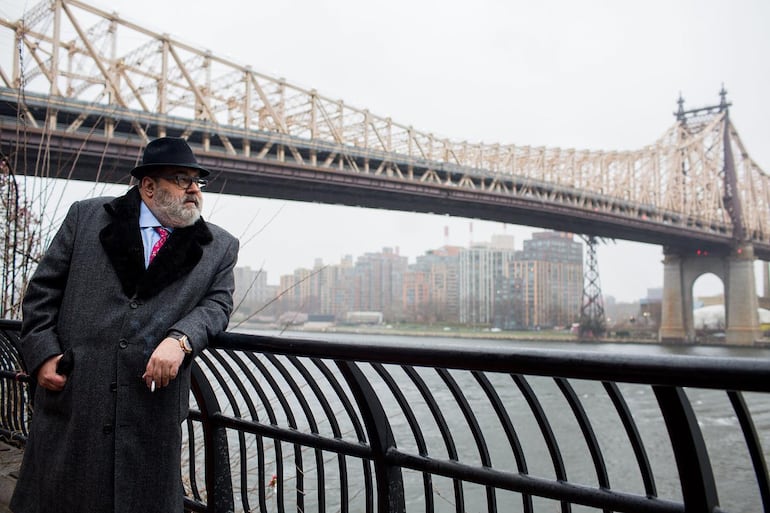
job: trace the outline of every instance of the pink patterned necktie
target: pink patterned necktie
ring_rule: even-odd
[[[151,263],[161,248],[167,240],[169,236],[168,230],[162,227],[155,227],[154,229],[160,238],[153,246],[150,254],[149,261]]]

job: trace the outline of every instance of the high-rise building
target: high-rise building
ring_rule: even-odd
[[[572,234],[555,232],[538,232],[529,240],[523,241],[523,251],[517,252],[512,268],[514,277],[518,279],[523,308],[517,314],[517,322],[526,327],[542,327],[565,326],[577,321],[579,316],[583,289],[583,245],[579,242],[574,241]]]
[[[254,270],[247,266],[245,267],[234,267],[234,274],[235,290],[233,296],[235,308],[241,316],[249,316],[258,311],[261,313],[270,309],[266,307],[274,297],[276,293],[276,287],[267,284],[267,272],[263,270]]]
[[[260,291],[266,287],[267,281],[267,273],[261,270],[257,271],[253,270],[249,267],[235,267],[233,271],[235,287],[233,295],[234,303],[237,304],[242,302],[255,303],[258,301]]]
[[[424,271],[411,267],[404,273],[402,289],[402,309],[403,319],[409,322],[427,323],[429,324],[435,322],[435,310],[436,305],[432,304],[430,299],[431,273],[428,271]]]
[[[299,295],[298,284],[298,276],[302,273],[298,273],[296,269],[295,272],[291,274],[281,275],[279,285],[279,300],[280,310],[284,312],[290,312],[297,311],[301,304],[301,299]]]
[[[403,277],[408,267],[408,258],[401,256],[391,248],[383,248],[381,253],[367,253],[357,259],[354,269],[354,309],[360,311],[373,311],[382,312],[386,320],[393,321],[400,320],[402,316],[402,295]]]
[[[478,243],[459,254],[458,318],[460,323],[475,325],[488,325],[492,323],[495,316],[495,299],[499,283],[509,278],[514,255],[513,236],[495,236],[491,243]]]
[[[459,293],[459,256],[463,248],[456,246],[447,246],[427,251],[424,255],[416,257],[416,262],[412,265],[404,280],[404,314],[407,319],[419,322],[449,322],[454,323],[458,321]]]
[[[313,286],[318,292],[319,301],[317,309],[310,313],[332,315],[339,319],[344,318],[347,312],[353,310],[353,265],[352,256],[346,256],[336,265],[321,266],[317,262],[314,279],[317,284]]]
[[[308,295],[304,307],[304,311],[310,314],[327,314],[327,306],[324,301],[325,292],[330,287],[328,282],[330,273],[328,272],[329,266],[325,266],[321,258],[316,258],[311,273],[308,277]]]

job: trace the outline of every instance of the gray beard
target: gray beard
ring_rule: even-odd
[[[155,203],[159,210],[160,216],[166,219],[158,219],[165,225],[175,227],[185,227],[193,225],[200,219],[202,203],[202,198],[196,197],[198,205],[192,208],[185,203],[187,195],[178,200],[169,193],[162,189],[156,189]]]

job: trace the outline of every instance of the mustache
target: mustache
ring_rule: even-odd
[[[186,194],[183,200],[183,202],[188,202],[188,201],[192,202],[198,207],[200,207],[201,202],[201,198],[196,194]]]

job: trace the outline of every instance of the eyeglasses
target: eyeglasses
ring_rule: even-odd
[[[173,175],[169,176],[153,176],[153,178],[162,178],[176,183],[179,188],[186,190],[193,184],[191,183],[196,183],[201,189],[207,186],[209,180],[198,177],[186,175]]]

